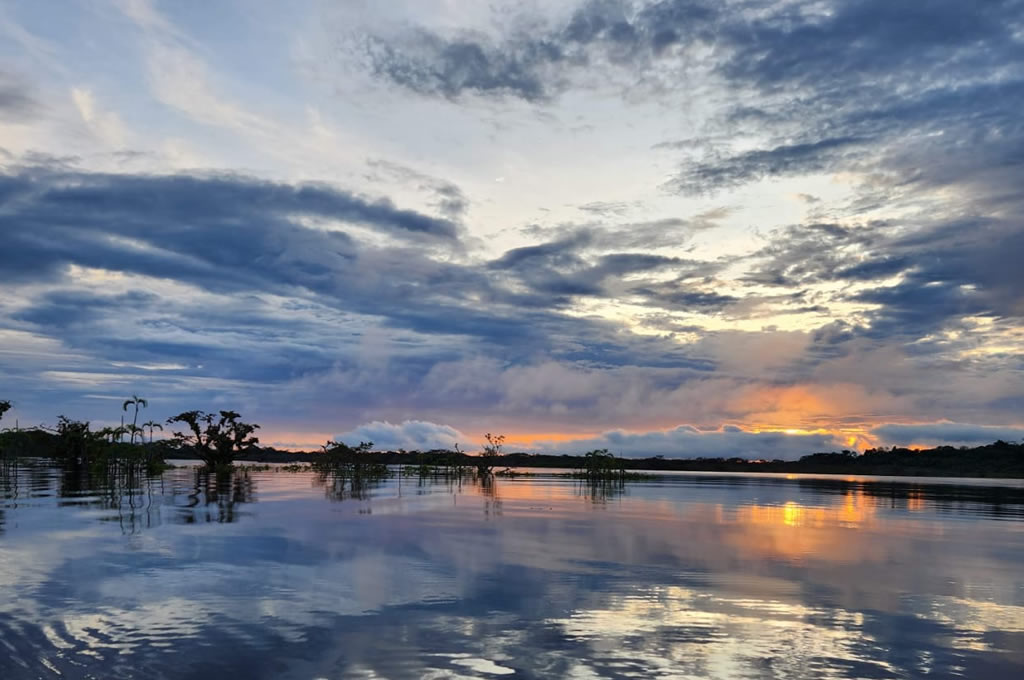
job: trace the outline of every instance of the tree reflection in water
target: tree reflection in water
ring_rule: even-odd
[[[17,459],[0,455],[0,500],[4,501],[0,507],[0,536],[4,533],[6,521],[6,516],[5,509],[10,501],[16,503],[19,491],[18,484],[19,479]]]
[[[499,485],[492,474],[474,476],[473,480],[477,484],[484,499],[484,515],[489,518],[503,515],[503,505],[498,492]]]
[[[626,482],[621,479],[583,478],[574,482],[574,488],[576,495],[586,499],[593,505],[601,507],[607,505],[609,501],[616,499],[626,493]]]
[[[193,473],[194,486],[184,507],[188,511],[180,514],[181,521],[187,524],[202,522],[231,523],[238,520],[237,506],[255,501],[255,482],[247,470],[224,470],[210,471],[205,468],[197,468]]]
[[[460,479],[362,476],[264,468],[215,474],[182,467],[161,477],[57,468],[28,459],[0,465],[5,522],[0,565],[0,678],[51,677],[50,664],[68,679],[231,676],[299,680],[315,677],[655,677],[863,678],[867,677],[1021,678],[1024,606],[1017,604],[1024,547],[1019,529],[1024,489],[862,480],[707,475],[665,476],[651,482],[589,483],[552,474],[524,473],[522,479],[468,475]]]

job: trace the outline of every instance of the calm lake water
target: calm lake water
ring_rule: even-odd
[[[656,481],[593,489],[549,474],[495,481],[491,487],[402,478],[354,489],[308,472],[249,472],[218,481],[183,468],[118,489],[27,460],[0,468],[0,678],[511,678],[1024,678],[1024,489],[1022,485],[704,474],[668,475]]]

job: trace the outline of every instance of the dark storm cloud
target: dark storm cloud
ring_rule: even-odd
[[[796,144],[784,145],[765,150],[756,150],[725,158],[699,163],[685,169],[669,185],[683,193],[699,193],[710,190],[738,186],[767,177],[820,171],[837,165],[865,140],[855,137],[837,137]]]
[[[647,366],[668,372],[678,383],[694,372],[713,370],[713,364],[664,339],[635,337],[617,324],[560,313],[551,300],[570,300],[586,282],[672,264],[671,258],[634,254],[588,254],[582,272],[567,271],[560,293],[558,280],[530,289],[519,282],[552,270],[561,245],[509,254],[502,265],[460,264],[450,256],[461,247],[449,222],[361,199],[321,186],[313,190],[237,177],[161,177],[58,172],[35,168],[0,176],[0,230],[6,240],[0,254],[0,275],[10,289],[3,329],[53,341],[68,355],[54,356],[45,348],[14,366],[4,363],[9,389],[25,393],[42,372],[54,372],[46,388],[66,400],[91,391],[125,391],[141,381],[183,408],[202,394],[231,395],[244,403],[265,386],[299,384],[283,412],[312,412],[321,394],[370,407],[434,408],[443,402],[420,387],[439,363],[464,361],[473,356],[501,356],[505,363],[479,379],[485,383],[506,368],[546,359],[632,371]],[[305,226],[309,217],[358,225],[391,237],[390,245],[355,228],[348,233]],[[99,278],[70,277],[70,265],[104,270]],[[476,396],[444,402],[469,408],[483,407]],[[409,229],[409,225],[436,227],[440,237]],[[79,405],[85,415],[100,412],[87,400]],[[35,410],[48,413],[42,396]]]
[[[126,314],[134,314],[147,307],[156,304],[159,300],[158,296],[142,291],[134,291],[113,295],[102,295],[89,292],[69,289],[46,293],[31,306],[17,311],[11,315],[12,319],[26,322],[37,327],[44,327],[58,331],[65,331],[70,327],[90,323],[96,320],[106,318],[111,309]]]
[[[568,237],[554,241],[535,245],[515,248],[508,251],[499,258],[491,262],[489,266],[493,269],[504,270],[514,270],[525,265],[558,266],[579,266],[582,261],[578,254],[580,250],[591,242],[591,235],[585,231],[580,230]]]
[[[529,101],[546,98],[547,93],[539,71],[543,66],[560,60],[563,56],[554,44],[526,42],[521,46],[503,50],[489,46],[484,38],[466,36],[449,41],[423,30],[406,37],[401,48],[377,38],[368,38],[366,48],[374,74],[420,94],[456,98],[465,92],[510,94]]]
[[[1006,319],[1024,319],[1024,301],[1021,296],[1024,280],[1019,255],[1024,249],[1024,226],[1015,220],[960,229],[936,229],[928,232],[929,237],[924,244],[917,238],[894,240],[887,249],[893,254],[886,259],[870,261],[854,269],[854,277],[848,270],[837,273],[841,278],[861,278],[865,267],[883,274],[900,270],[899,264],[903,265],[904,276],[895,284],[867,289],[856,295],[855,299],[881,306],[873,315],[872,332],[888,335],[925,335],[967,316],[987,316]]]
[[[860,186],[859,209],[878,208],[949,185],[969,185],[984,177],[985,186],[972,185],[970,194],[1006,200],[1009,186],[1019,185],[1024,149],[1024,130],[1018,114],[1024,102],[1024,81],[1020,70],[1009,65],[1024,61],[1024,4],[1016,0],[978,4],[946,0],[928,4],[874,0],[850,1],[816,6],[810,3],[772,6],[746,22],[727,22],[722,25],[718,43],[731,46],[718,71],[729,80],[760,92],[753,106],[745,102],[726,117],[725,128],[738,134],[751,129],[770,140],[760,148],[735,154],[719,151],[683,168],[669,186],[687,193],[705,193],[765,178],[847,170],[878,178],[876,185]],[[756,117],[739,114],[756,110]]]
[[[1020,54],[1020,44],[1015,32],[1020,26],[1022,4],[1017,0],[997,0],[981,3],[966,3],[955,0],[939,0],[922,4],[909,0],[848,0],[826,3],[775,3],[775,7],[750,21],[736,21],[726,26],[725,37],[737,50],[722,70],[732,78],[743,78],[765,87],[796,83],[814,88],[840,80],[866,81],[902,72],[948,74],[951,70],[1001,67],[1009,54]]]
[[[582,3],[564,25],[541,30],[513,30],[496,40],[480,35],[443,36],[423,30],[399,39],[370,38],[370,62],[376,74],[419,93],[455,97],[465,92],[516,96],[531,101],[541,100],[564,89],[567,70],[608,62],[642,70],[658,68],[658,57],[670,54],[670,47],[700,42],[714,46],[721,55],[717,68],[723,76],[770,90],[800,87],[829,90],[838,82],[875,84],[897,74],[915,73],[943,77],[956,71],[1000,68],[1022,53],[1019,36],[1021,4],[1018,0],[995,1],[978,4],[947,0],[924,4],[903,0],[851,0],[826,3],[808,2],[784,3],[761,1],[713,3],[690,0],[662,0],[636,5],[615,0],[598,0]],[[746,105],[744,109],[762,119],[771,118],[771,112]]]
[[[369,228],[402,240],[431,239],[439,243],[457,243],[457,227],[448,221],[397,208],[384,200],[372,201],[324,186],[279,184],[243,177],[143,176],[31,171],[0,176],[0,221],[7,244],[0,254],[0,277],[7,280],[28,280],[56,276],[67,263],[174,278],[185,277],[222,290],[248,287],[254,278],[275,279],[280,285],[299,285],[322,289],[331,285],[336,267],[351,265],[355,254],[352,238],[342,231],[314,231],[298,225],[299,218],[334,220]]]
[[[880,0],[821,3],[737,3],[712,9],[691,3],[649,3],[634,12],[617,3],[583,3],[565,26],[534,34],[510,34],[496,41],[480,39],[478,46],[490,66],[515,62],[509,87],[468,87],[454,80],[443,86],[444,70],[432,70],[437,80],[417,91],[455,97],[467,91],[542,100],[572,86],[576,69],[618,67],[670,83],[680,64],[664,46],[700,42],[714,47],[713,69],[728,82],[756,93],[724,111],[715,128],[677,150],[698,153],[664,186],[687,194],[709,194],[769,178],[849,171],[861,179],[846,210],[852,213],[912,206],[915,216],[864,223],[855,228],[835,223],[803,224],[773,235],[769,244],[750,259],[745,283],[793,288],[838,283],[844,288],[819,296],[805,311],[823,311],[834,303],[853,302],[872,305],[864,314],[867,325],[851,327],[841,338],[921,338],[946,327],[960,327],[962,316],[985,315],[1014,320],[1024,316],[1024,276],[1018,253],[1024,252],[1024,203],[1018,189],[1024,182],[1024,76],[1017,65],[1024,63],[1024,3],[1014,0],[978,4],[943,0],[933,4]],[[670,244],[673,230],[657,226],[645,232],[592,230],[508,253],[494,265],[507,268],[523,286],[561,306],[576,297],[604,295],[606,281],[583,251],[611,238],[637,249]],[[721,311],[738,300],[698,285],[663,284],[632,287],[642,304],[676,310]],[[762,137],[758,147],[732,152],[729,136]],[[841,356],[844,342],[812,344],[819,358]],[[409,57],[426,66],[433,58],[429,48]],[[723,263],[704,263],[708,277]],[[432,36],[434,54],[446,39]],[[914,351],[941,351],[920,343]]]
[[[467,286],[487,294],[486,279],[467,269],[434,261],[412,243],[428,242],[458,249],[457,230],[451,222],[396,208],[386,201],[370,201],[323,186],[291,186],[238,177],[147,176],[53,173],[38,169],[0,177],[0,223],[6,243],[0,254],[0,277],[9,282],[60,281],[69,264],[180,281],[216,293],[258,292],[321,298],[347,310],[371,313],[414,300],[459,295]],[[307,228],[300,223],[303,218],[339,221],[343,229],[352,223],[396,238],[393,247],[367,246],[345,232]],[[31,310],[22,312],[22,319],[41,323],[62,313],[55,300],[44,300]]]
[[[876,223],[856,228],[851,228],[832,223],[812,223],[787,228],[770,234],[768,244],[750,257],[758,263],[750,268],[743,278],[748,282],[762,285],[781,286],[802,286],[812,283],[834,280],[839,272],[849,269],[850,253],[873,247],[884,235],[888,225]]]
[[[708,290],[703,290],[691,285],[677,281],[668,283],[630,288],[630,294],[640,297],[646,306],[657,307],[670,310],[708,314],[718,312],[738,301],[737,297],[718,293]]]
[[[543,101],[559,93],[566,86],[564,70],[588,65],[596,59],[624,65],[656,57],[675,45],[692,39],[703,32],[716,15],[715,4],[693,0],[664,0],[633,11],[628,4],[614,0],[596,0],[582,5],[564,26],[541,33],[523,30],[495,41],[484,35],[466,33],[449,38],[422,29],[392,40],[370,35],[365,44],[372,73],[417,93],[454,99],[464,94],[511,96],[534,102]]]
[[[9,180],[17,189],[38,192],[37,205],[45,210],[43,217],[58,219],[72,213],[78,221],[97,214],[96,220],[122,216],[131,219],[144,209],[148,215],[174,223],[186,233],[194,230],[187,224],[198,212],[204,220],[219,221],[224,228],[263,216],[272,219],[287,217],[316,217],[360,224],[393,234],[423,234],[451,240],[457,236],[456,227],[450,222],[397,208],[386,199],[373,201],[324,185],[311,184],[289,185],[240,176],[216,176],[199,177],[184,175],[158,176],[84,174],[56,176],[44,174],[33,176],[28,184],[21,178]]]
[[[999,319],[1024,319],[1024,302],[1019,292],[1024,289],[1024,272],[1019,265],[1019,253],[1024,252],[1024,227],[1018,218],[949,219],[937,214],[937,220],[875,223],[854,229],[832,230],[816,225],[794,227],[772,234],[771,243],[756,254],[745,279],[752,283],[790,287],[829,283],[844,283],[844,288],[833,294],[835,301],[855,301],[876,306],[867,312],[871,337],[922,337],[948,325],[958,325],[964,316],[987,316]],[[853,284],[859,289],[847,290]]]
[[[988,444],[996,440],[1013,441],[1024,441],[1024,428],[986,426],[963,423],[945,422],[941,423],[909,424],[887,424],[873,428],[870,433],[891,445],[927,445],[932,443],[974,445]]]
[[[550,306],[568,305],[575,297],[616,297],[621,291],[614,284],[630,277],[665,271],[686,271],[691,273],[708,268],[708,263],[685,260],[681,258],[645,253],[615,252],[600,252],[606,248],[617,243],[618,239],[593,230],[577,229],[565,237],[554,241],[513,249],[488,264],[490,269],[538,294],[550,296],[547,301]],[[641,290],[639,294],[657,305],[657,295],[649,290]]]
[[[379,75],[421,93],[455,97],[467,92],[515,96],[532,101],[544,100],[570,87],[586,87],[572,78],[585,69],[624,68],[632,82],[649,75],[669,89],[683,77],[671,46],[701,44],[712,48],[711,67],[727,82],[760,92],[727,110],[715,131],[719,139],[754,132],[768,139],[758,148],[730,154],[727,142],[682,167],[666,186],[685,193],[708,193],[765,178],[850,169],[890,173],[888,191],[861,197],[862,206],[884,205],[892,192],[962,182],[965,174],[1004,167],[996,186],[1017,186],[1005,177],[1024,164],[1024,137],[1019,112],[1024,104],[1024,82],[1017,64],[1024,63],[1024,4],[1019,0],[995,0],[981,4],[947,0],[924,4],[903,0],[847,0],[828,2],[758,2],[709,3],[669,0],[634,4],[612,1],[583,3],[562,26],[509,32],[495,39],[469,35],[452,38],[420,31],[413,37],[370,40],[381,49],[370,59]]]
[[[737,456],[754,459],[775,460],[793,460],[816,451],[830,451],[842,448],[842,443],[834,436],[819,434],[795,435],[773,432],[747,432],[734,426],[725,425],[721,430],[703,431],[690,426],[683,426],[664,431],[640,432],[611,431],[594,438],[551,444],[548,449],[577,455],[590,449],[605,448],[619,456],[640,458],[659,455],[669,458],[696,458],[700,457],[727,458]]]

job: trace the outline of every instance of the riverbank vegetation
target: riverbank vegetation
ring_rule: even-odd
[[[332,440],[315,452],[289,452],[261,446],[254,433],[260,426],[246,422],[235,411],[188,411],[169,418],[164,424],[184,428],[166,436],[160,423],[151,420],[137,427],[138,411],[149,407],[147,401],[135,394],[121,406],[133,419],[127,426],[92,429],[89,423],[60,416],[55,427],[0,429],[0,456],[24,456],[50,458],[77,464],[132,465],[158,470],[166,459],[198,459],[209,469],[227,469],[237,461],[309,466],[319,472],[346,479],[368,479],[395,475],[455,479],[522,475],[521,468],[562,468],[568,476],[584,480],[637,480],[649,477],[649,471],[689,471],[759,473],[1024,478],[1024,444],[1001,441],[976,447],[876,448],[860,453],[850,451],[814,453],[793,461],[731,458],[621,458],[602,448],[578,456],[504,452],[505,436],[488,433],[480,453],[468,453],[459,448],[418,451],[378,451],[370,441],[351,446]],[[11,402],[0,399],[0,420],[11,408]],[[161,430],[161,439],[154,440],[154,430]]]

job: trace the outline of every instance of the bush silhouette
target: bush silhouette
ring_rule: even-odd
[[[235,455],[243,450],[258,444],[258,438],[252,435],[259,425],[241,422],[239,413],[232,411],[220,411],[218,415],[195,410],[184,412],[167,420],[168,424],[181,423],[188,426],[188,432],[174,432],[174,439],[179,446],[192,448],[208,469],[228,468],[234,460]]]

